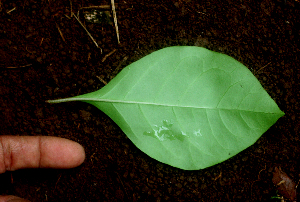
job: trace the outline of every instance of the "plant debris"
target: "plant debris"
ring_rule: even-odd
[[[280,167],[275,167],[273,174],[273,176],[272,181],[277,188],[278,192],[286,199],[291,201],[296,202],[296,198],[297,194],[296,191],[297,187],[296,184],[286,173],[282,171]]]
[[[92,10],[86,10],[83,12],[85,20],[90,23],[103,24],[112,24],[112,22],[110,18],[110,12],[108,11],[102,11],[94,9],[90,9]]]

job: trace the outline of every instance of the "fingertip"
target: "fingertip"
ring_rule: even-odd
[[[64,145],[65,153],[65,157],[68,162],[69,160],[69,166],[72,167],[76,167],[80,165],[84,162],[85,158],[85,151],[83,147],[83,146],[76,142],[66,139],[65,140],[69,142],[69,147],[70,148],[65,147],[68,145],[67,142],[65,146]],[[67,163],[66,165],[68,165]],[[68,158],[70,159],[67,159]]]
[[[47,136],[0,136],[0,173],[4,173],[7,169],[11,171],[24,168],[72,168],[78,166],[84,162],[85,158],[85,152],[83,147],[79,144],[73,141],[63,138]]]
[[[85,151],[83,146],[76,142],[69,140],[70,141],[75,145],[73,145],[74,149],[73,147],[73,152],[74,158],[73,156],[74,161],[73,163],[74,167],[81,165],[84,162],[85,158]],[[71,151],[72,153],[72,150]]]
[[[76,167],[80,165],[84,162],[85,158],[85,152],[83,147],[78,143],[64,138],[54,137],[47,137],[47,139],[44,139],[41,144],[42,151],[41,154],[41,158],[40,167],[55,168],[71,168]]]

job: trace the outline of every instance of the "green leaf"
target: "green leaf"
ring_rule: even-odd
[[[97,107],[109,116],[124,132],[138,148],[156,160],[178,168],[189,170],[202,169],[224,161],[250,146],[284,114],[264,89],[252,73],[243,65],[229,56],[198,47],[176,47],[163,48],[133,63],[125,68],[108,84],[100,90],[71,98],[55,100],[48,102],[84,101]]]

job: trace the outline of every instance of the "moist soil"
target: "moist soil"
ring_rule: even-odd
[[[120,41],[118,44],[117,36],[113,21],[109,15],[111,8],[96,8],[99,16],[98,22],[86,19],[85,13],[91,13],[92,9],[83,7],[110,5],[110,1],[50,0],[35,1],[31,0],[0,0],[0,121],[0,135],[59,136],[79,142],[86,150],[86,161],[77,168],[65,170],[39,169],[28,169],[0,174],[0,194],[12,194],[34,201],[244,201],[276,201],[277,189],[272,182],[274,167],[280,167],[297,183],[300,178],[299,118],[299,52],[300,2],[296,0],[211,0],[200,2],[187,0],[139,1],[115,1]],[[115,76],[124,67],[156,50],[166,47],[178,45],[198,46],[229,55],[242,63],[250,69],[273,99],[286,114],[253,145],[225,162],[202,170],[185,171],[161,163],[149,157],[138,149],[109,117],[93,106],[80,102],[74,102],[58,104],[47,104],[45,100],[69,97],[94,91],[101,88]],[[98,44],[99,49],[71,13],[79,13],[79,18]]]

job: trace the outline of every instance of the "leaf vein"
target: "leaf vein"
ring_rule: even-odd
[[[222,148],[226,150],[226,148],[222,145],[220,143],[218,139],[214,133],[213,128],[207,113],[207,110],[205,110],[208,122],[209,126],[211,130],[211,132],[213,136],[216,141]]]

